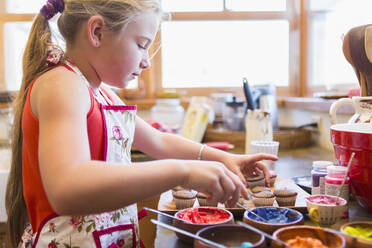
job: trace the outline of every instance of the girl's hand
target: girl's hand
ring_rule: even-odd
[[[204,193],[208,196],[207,201],[211,204],[215,205],[219,202],[225,202],[227,201],[229,205],[234,206],[238,200],[241,194],[248,199],[248,194],[247,190],[245,186],[236,174],[226,168],[223,164],[219,162],[203,161],[183,161],[186,162],[187,171],[185,179],[183,185],[186,188],[190,188]]]
[[[275,161],[279,158],[273,155],[261,153],[258,154],[250,155],[243,155],[229,154],[224,160],[224,165],[237,175],[240,179],[245,185],[247,183],[244,175],[249,176],[255,173],[260,174],[264,174],[265,178],[266,185],[269,186],[270,175],[269,171],[267,167],[261,160],[270,160]]]

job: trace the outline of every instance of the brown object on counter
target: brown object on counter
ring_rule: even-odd
[[[196,199],[196,196],[197,192],[192,190],[187,190],[183,189],[185,190],[174,191],[172,192],[173,198],[174,202],[175,200],[176,208],[179,209],[189,208],[193,206]]]
[[[281,127],[279,131],[273,131],[273,140],[280,143],[279,149],[280,151],[284,150],[301,148],[308,147],[312,144],[312,134],[311,130],[304,128],[287,128]],[[203,142],[228,142],[234,145],[236,150],[244,154],[245,148],[245,140],[246,136],[245,132],[241,132],[235,131],[236,132],[228,131],[224,131],[212,129],[208,128],[205,133],[203,140]]]
[[[273,206],[275,200],[275,196],[274,196],[273,192],[269,191],[262,191],[256,194],[252,195],[253,203],[254,203],[256,207],[263,206]]]
[[[372,240],[368,240],[361,237],[356,236],[346,235],[345,227],[355,227],[357,226],[365,228],[372,228],[372,221],[353,221],[355,222],[350,222],[345,224],[340,227],[340,231],[343,235],[347,243],[348,247],[367,248],[368,248],[372,247]]]
[[[247,182],[247,186],[252,189],[257,186],[263,186],[264,188],[265,184],[265,179],[263,175],[251,175],[253,176],[249,176],[245,178]]]
[[[328,231],[320,227],[304,226],[292,226],[290,227],[285,227],[278,230],[274,232],[273,236],[285,242],[298,236],[303,238],[307,237],[311,238],[315,238],[321,241],[323,245],[325,245],[331,248],[346,248],[346,243],[344,238],[340,235],[333,232]],[[273,248],[277,248],[281,247],[274,244]]]
[[[250,230],[240,225],[225,224],[221,225],[207,227],[202,229],[197,232],[198,237],[199,236],[218,243],[224,245],[228,247],[236,247],[241,246],[242,243],[247,242],[252,243],[253,247],[258,248],[262,248],[266,247],[265,237],[258,233]],[[199,248],[213,248],[213,246],[208,245],[201,241],[194,239],[194,247]]]
[[[358,26],[351,29],[347,32],[344,38],[343,43],[343,52],[346,59],[353,67],[358,79],[361,89],[361,96],[372,96],[372,62],[371,64],[372,56],[372,24],[367,24],[369,25]]]
[[[297,192],[294,191],[289,189],[276,189],[274,192],[278,205],[282,207],[295,206],[295,204],[297,196]]]

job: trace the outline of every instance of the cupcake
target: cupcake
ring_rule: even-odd
[[[262,191],[256,194],[253,194],[252,197],[254,203],[256,207],[263,206],[273,206],[274,200],[275,202],[275,197],[273,193],[274,192],[268,191]]]
[[[269,184],[270,182],[270,187],[274,187],[275,182],[277,177],[276,173],[274,171],[270,171],[270,177]]]
[[[197,192],[192,190],[188,190],[182,189],[184,190],[174,191],[172,192],[174,203],[175,201],[176,207],[177,209],[181,209],[193,207],[196,197]]]
[[[253,175],[246,178],[247,184],[248,187],[252,189],[253,188],[256,186],[265,186],[265,180],[264,176],[260,174],[261,175]]]
[[[244,198],[242,197],[240,197],[238,201],[238,202],[240,205],[240,206],[236,205],[235,207],[237,208],[241,208],[242,205],[244,209],[245,208],[248,209],[253,208],[255,207],[252,201]]]
[[[278,189],[274,191],[274,194],[276,198],[276,200],[279,206],[295,206],[295,204],[297,196],[297,192],[294,191],[289,189]]]
[[[172,193],[176,192],[177,191],[183,190],[185,189],[181,186],[177,186],[173,188],[172,189]]]
[[[212,205],[207,203],[207,195],[203,193],[199,192],[198,192],[196,196],[198,200],[199,204],[199,206],[212,206]],[[216,207],[217,205],[218,204],[214,205]]]
[[[251,189],[251,192],[254,194],[256,194],[263,191],[272,191],[268,188],[263,186],[255,186],[255,187]]]

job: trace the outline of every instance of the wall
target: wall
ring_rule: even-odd
[[[279,126],[284,127],[298,127],[298,126],[315,122],[318,123],[318,132],[313,132],[314,141],[316,144],[328,150],[333,151],[333,147],[330,138],[330,129],[331,125],[330,118],[328,112],[320,111],[316,111],[304,110],[296,108],[290,108],[280,107],[278,110]],[[350,114],[341,114],[343,113],[337,115],[337,121],[340,123],[346,123],[352,115]],[[138,115],[145,120],[151,119],[150,110],[138,110]]]
[[[279,126],[284,126],[295,127],[309,123],[315,122],[318,123],[318,127],[319,133],[314,133],[315,139],[316,144],[333,152],[333,147],[330,138],[330,129],[331,125],[330,118],[328,112],[320,112],[303,110],[299,109],[285,108],[279,108]],[[343,123],[347,122],[352,115],[348,114],[338,114],[337,119],[338,123]]]

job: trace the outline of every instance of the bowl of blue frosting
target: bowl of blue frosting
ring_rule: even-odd
[[[283,227],[291,226],[296,225],[300,225],[304,223],[304,218],[302,214],[298,211],[294,209],[281,207],[258,207],[245,211],[243,217],[243,221],[248,224],[253,226],[265,232],[272,234],[276,230]]]

